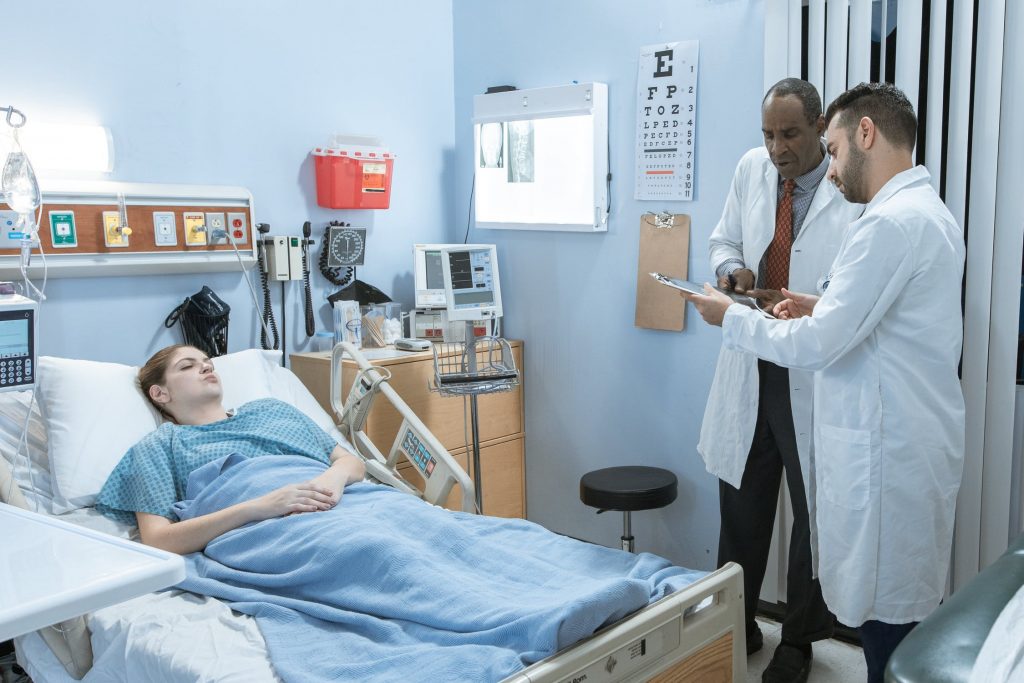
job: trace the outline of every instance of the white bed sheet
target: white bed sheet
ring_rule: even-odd
[[[210,682],[243,683],[279,682],[270,663],[262,636],[254,618],[234,612],[225,604],[213,598],[172,590],[147,595],[95,612],[88,619],[94,656],[94,665],[83,679],[83,683],[133,682],[172,683]],[[39,635],[33,633],[15,640],[19,662],[35,683],[74,683],[72,679],[52,654]]]
[[[105,683],[109,681],[186,683],[195,681],[262,682],[279,681],[270,663],[264,641],[254,618],[234,612],[225,604],[213,598],[172,590],[150,594],[94,612],[88,618],[94,661],[93,667],[82,680],[86,683]],[[15,640],[19,662],[35,683],[74,683],[72,679],[36,632]],[[136,527],[113,522],[90,507],[58,516],[62,520],[123,538],[137,536]]]

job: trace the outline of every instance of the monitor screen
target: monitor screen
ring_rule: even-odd
[[[444,271],[447,308],[450,320],[475,320],[501,317],[501,304],[496,253],[494,245],[464,245],[459,247],[445,250],[442,264]]]
[[[29,320],[25,318],[18,319],[0,320],[0,359],[24,357],[29,355]]]
[[[415,244],[414,249],[414,270],[415,308],[427,309],[446,308],[447,304],[445,293],[444,276],[442,262],[442,255],[445,250],[457,248],[488,248],[490,245],[460,244]]]

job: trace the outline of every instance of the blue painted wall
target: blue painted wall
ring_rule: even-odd
[[[118,155],[110,179],[140,182],[243,185],[255,194],[257,220],[271,223],[276,234],[298,234],[303,221],[347,220],[370,227],[368,264],[359,275],[408,305],[412,300],[411,243],[463,240],[471,180],[471,102],[490,85],[511,83],[525,89],[593,79],[609,84],[613,198],[609,232],[597,235],[470,230],[470,240],[498,243],[502,269],[506,336],[526,339],[527,478],[529,516],[550,528],[604,544],[617,544],[621,515],[597,515],[578,501],[578,477],[594,468],[642,462],[671,469],[680,477],[680,499],[666,510],[636,514],[633,527],[640,546],[688,566],[711,568],[717,539],[717,489],[694,450],[721,335],[691,315],[684,333],[657,332],[633,327],[639,220],[645,210],[688,212],[692,218],[690,273],[693,279],[710,278],[704,247],[721,209],[735,163],[745,150],[760,143],[759,112],[762,84],[762,2],[758,0],[582,0],[542,1],[442,0],[365,3],[312,0],[289,4],[247,1],[150,3],[43,0],[11,4],[4,12],[4,75],[0,97],[40,120],[99,122],[111,127]],[[139,363],[153,350],[179,338],[161,326],[166,314],[186,296],[207,283],[232,306],[230,350],[255,346],[259,330],[246,287],[238,273],[50,281],[43,313],[41,350],[45,354]],[[686,203],[632,201],[636,68],[640,46],[662,41],[701,40],[696,201]],[[310,149],[335,132],[380,135],[397,155],[392,207],[387,211],[330,211],[316,207]],[[288,348],[304,350],[299,284],[287,285]],[[314,275],[320,326],[328,325],[322,297],[335,289]],[[275,306],[281,319],[279,286],[274,285]]]
[[[110,127],[117,147],[113,174],[89,178],[142,182],[241,185],[254,193],[257,221],[270,223],[275,234],[299,235],[304,220],[313,220],[317,238],[327,220],[338,219],[369,227],[367,266],[358,275],[407,304],[412,302],[411,244],[442,240],[453,221],[452,162],[454,152],[451,0],[375,3],[314,0],[292,3],[244,0],[162,2],[38,0],[4,4],[0,104],[14,104],[32,120],[102,123]],[[208,283],[232,308],[229,336],[230,351],[258,344],[258,324],[247,288],[238,272],[142,278],[116,277],[50,280],[41,320],[42,354],[137,363],[162,346],[179,340],[178,331],[163,329],[164,317],[184,298]],[[384,211],[332,211],[316,207],[311,150],[335,133],[377,135],[397,154],[391,209]],[[300,283],[289,283],[287,289],[288,349],[305,350]],[[314,269],[314,299],[321,329],[330,329],[324,295],[335,291]],[[276,311],[281,322],[280,284],[272,284]]]
[[[669,468],[680,478],[679,500],[664,510],[635,514],[633,525],[639,548],[655,551],[687,566],[712,568],[717,541],[717,485],[694,450],[720,341],[720,330],[707,327],[691,310],[683,334],[640,329],[633,327],[640,215],[648,210],[688,213],[692,217],[690,278],[710,279],[706,242],[719,216],[735,165],[744,150],[761,143],[759,108],[762,92],[763,3],[743,0],[618,1],[612,0],[520,0],[516,2],[454,0],[455,49],[456,217],[466,216],[471,185],[472,97],[491,85],[512,84],[523,89],[594,80],[608,83],[613,197],[610,227],[606,234],[470,230],[469,241],[499,244],[506,336],[526,339],[527,486],[529,517],[557,531],[614,546],[621,531],[621,514],[597,515],[578,501],[578,478],[589,470],[623,464],[647,464]],[[632,199],[637,61],[641,45],[680,40],[700,40],[695,202],[639,202]],[[461,242],[464,225],[450,235]]]

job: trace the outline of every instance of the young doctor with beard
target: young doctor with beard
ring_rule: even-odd
[[[890,84],[861,84],[840,95],[827,109],[827,149],[832,161],[827,175],[849,201],[867,203],[863,216],[849,226],[820,296],[783,291],[788,298],[773,308],[778,320],[768,319],[706,286],[704,294],[689,297],[707,323],[723,326],[723,345],[788,367],[814,370],[814,446],[809,496],[818,574],[826,603],[842,623],[859,627],[870,681],[882,681],[886,662],[900,640],[938,605],[943,596],[950,557],[955,503],[962,472],[964,444],[964,404],[957,370],[962,344],[961,285],[965,252],[963,233],[933,189],[928,171],[912,163],[917,124],[913,108],[903,93]]]

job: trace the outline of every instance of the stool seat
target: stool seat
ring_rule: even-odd
[[[580,479],[580,499],[586,505],[600,510],[633,511],[661,508],[671,503],[677,498],[678,484],[676,476],[671,472],[661,468],[645,466],[618,466],[588,472]]]

